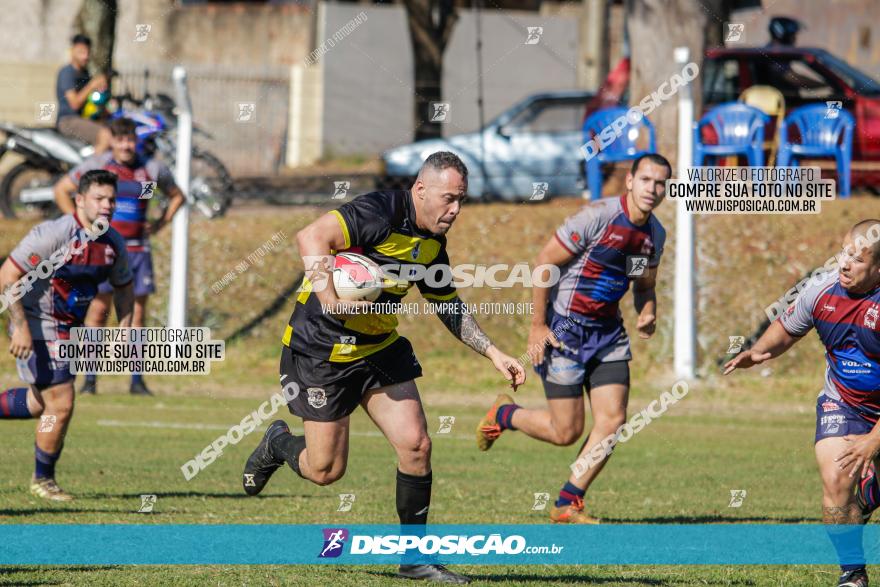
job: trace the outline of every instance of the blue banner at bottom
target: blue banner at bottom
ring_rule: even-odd
[[[547,525],[436,525],[422,526],[372,525],[0,525],[0,564],[124,565],[129,564],[385,564],[436,562],[452,564],[597,564],[704,565],[880,563],[880,527],[808,525],[623,525],[585,526]]]

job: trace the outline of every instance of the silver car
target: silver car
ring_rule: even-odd
[[[458,155],[469,168],[468,195],[473,198],[513,201],[524,200],[545,200],[551,197],[581,195],[584,188],[583,157],[581,147],[583,142],[582,127],[585,108],[593,93],[582,91],[556,91],[533,95],[518,103],[487,124],[483,131],[458,135],[444,139],[425,140],[391,149],[383,153],[384,172],[380,178],[379,187],[409,187],[421,164],[430,154],[439,151],[450,151]],[[481,165],[481,137],[485,156]]]

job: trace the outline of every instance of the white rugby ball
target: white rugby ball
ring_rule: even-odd
[[[374,301],[381,295],[384,283],[384,276],[380,267],[373,261],[365,256],[355,253],[345,252],[335,255],[333,275],[333,281],[336,292],[339,299],[350,301],[365,300]]]

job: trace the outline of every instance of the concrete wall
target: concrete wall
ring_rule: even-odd
[[[301,62],[311,49],[314,12],[310,5],[284,4],[226,4],[182,5],[174,0],[118,0],[118,9],[114,63],[118,67],[130,61],[144,62],[173,60],[192,63],[252,66],[277,65],[286,66]],[[58,63],[66,61],[74,21],[80,2],[73,0],[0,0],[0,12],[3,16],[3,33],[0,37],[0,53],[5,61]],[[135,42],[137,24],[146,24],[152,27],[145,42]]]
[[[324,74],[324,117],[323,148],[325,154],[368,154],[411,141],[413,134],[413,69],[412,50],[404,8],[400,6],[371,6],[324,3],[319,13],[318,46],[363,10],[367,19],[325,53],[318,63]],[[541,16],[533,12],[485,10],[482,15],[483,47],[482,64],[486,122],[530,93],[553,89],[572,89],[576,87],[577,19],[565,16]],[[476,16],[472,10],[462,10],[444,57],[444,101],[450,103],[449,121],[443,127],[444,136],[472,131],[478,128],[477,93],[478,76],[476,58]],[[538,44],[525,44],[528,26],[544,27]]]
[[[172,0],[119,0],[114,66],[123,75],[114,84],[114,91],[130,90],[137,96],[142,89],[144,68],[151,70],[150,90],[171,93],[170,74],[173,64],[187,65],[195,120],[217,138],[202,145],[219,156],[235,175],[258,175],[274,173],[283,162],[287,124],[290,64],[303,62],[311,47],[312,12],[304,5],[208,5],[182,6]],[[68,47],[79,2],[68,0],[0,0],[4,34],[0,38],[0,86],[0,119],[27,125],[45,125],[35,117],[38,102],[55,102],[55,79],[59,68],[68,61]],[[257,104],[256,119],[244,125],[237,120],[237,104],[248,101]],[[151,26],[145,42],[135,41],[138,23]]]
[[[820,2],[797,0],[774,0],[767,3],[766,12],[752,9],[734,12],[730,21],[745,24],[742,40],[729,46],[750,46],[766,44],[769,40],[768,23],[773,16],[787,16],[795,18],[806,24],[807,29],[800,33],[797,42],[798,46],[823,48],[875,78],[880,80],[880,29],[876,24],[877,15],[880,10],[880,0],[829,0]]]

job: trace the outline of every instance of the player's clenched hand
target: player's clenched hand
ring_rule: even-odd
[[[638,316],[637,327],[640,338],[647,339],[651,337],[655,331],[656,325],[656,316],[653,314],[641,314]]]
[[[546,324],[533,324],[529,330],[527,352],[531,360],[533,365],[537,366],[544,361],[545,348],[548,344],[555,348],[559,348],[560,344],[551,330]]]
[[[20,327],[13,330],[9,352],[15,357],[21,359],[27,359],[30,355],[33,348],[33,344],[31,334],[27,328]]]
[[[727,375],[736,369],[746,369],[764,362],[772,357],[771,352],[761,352],[751,349],[742,352],[733,359],[724,365],[723,375]]]
[[[847,435],[842,438],[850,443],[845,450],[838,455],[835,460],[838,464],[839,468],[845,471],[849,470],[848,476],[853,478],[861,467],[861,477],[863,478],[868,475],[871,464],[880,452],[880,440],[873,434],[869,433],[864,435]]]
[[[525,382],[526,375],[525,370],[521,364],[511,357],[499,351],[493,345],[487,353],[496,369],[509,381],[512,388],[515,392],[517,387]]]

